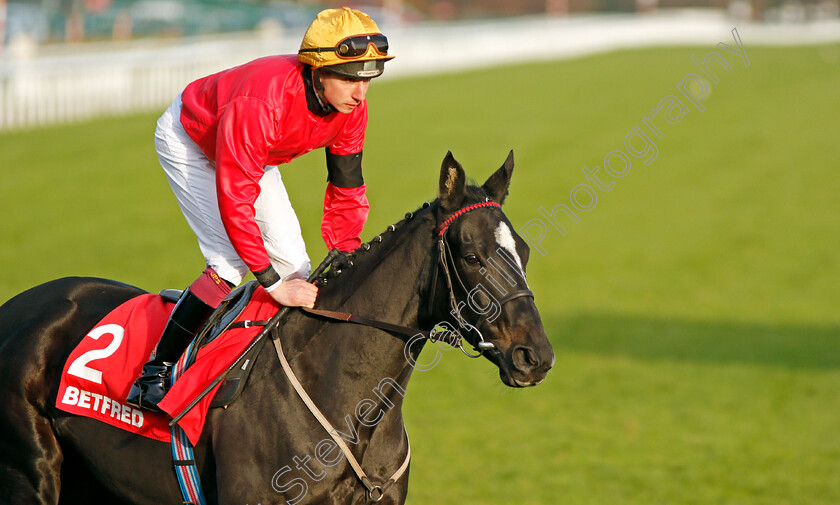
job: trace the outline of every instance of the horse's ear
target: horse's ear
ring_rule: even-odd
[[[439,196],[441,207],[444,211],[453,211],[458,209],[465,196],[465,181],[466,177],[463,168],[455,159],[449,150],[443,161],[441,169],[439,188]]]
[[[507,158],[503,164],[495,173],[491,175],[482,187],[486,194],[492,199],[502,205],[507,194],[514,165],[514,161],[513,150],[511,150]]]

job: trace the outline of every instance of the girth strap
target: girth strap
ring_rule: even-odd
[[[400,478],[407,470],[410,460],[410,443],[406,432],[406,438],[408,449],[403,463],[392,476],[379,486],[372,483],[343,439],[336,434],[336,430],[317,407],[294,374],[286,358],[278,335],[273,335],[273,342],[279,359],[284,371],[295,390],[314,416],[343,452],[356,475],[366,488],[369,501],[374,502],[379,501],[384,495],[384,491]]]

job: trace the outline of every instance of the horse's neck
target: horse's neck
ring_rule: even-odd
[[[406,339],[372,328],[349,323],[330,322],[295,310],[280,330],[283,349],[294,373],[316,405],[344,440],[374,481],[384,480],[399,467],[406,451],[401,408],[412,369],[405,356]],[[424,222],[422,229],[417,230],[418,223],[407,223],[395,232],[390,232],[370,250],[357,256],[356,265],[335,278],[331,278],[319,295],[318,308],[349,312],[405,326],[417,325],[422,296],[421,292],[430,270],[429,253],[432,224]],[[271,351],[261,353],[255,366],[255,381],[262,387],[246,389],[242,399],[224,417],[220,416],[219,439],[246,436],[248,444],[263,451],[258,460],[273,468],[282,468],[293,455],[312,454],[313,449],[325,436],[289,384],[275,353]],[[250,427],[245,435],[241,435],[243,425],[248,425],[256,417],[269,419],[283,412],[277,429],[266,430]],[[305,425],[306,432],[290,438],[288,433],[297,433]],[[411,348],[416,352],[423,346],[420,342]]]
[[[407,223],[402,229],[384,234],[382,242],[373,244],[371,250],[358,253],[355,266],[329,281],[334,287],[322,291],[319,308],[350,313],[394,324],[416,328],[422,303],[422,292],[430,272],[429,249],[432,225],[428,219]],[[349,397],[339,401],[345,409],[365,398],[371,398],[389,407],[400,404],[413,367],[406,358],[406,345],[409,338],[397,336],[377,329],[349,323],[325,323],[317,321],[315,327],[310,320],[302,334],[297,335],[301,357],[315,369],[321,368],[324,387],[335,387],[337,379]],[[422,341],[410,346],[415,354],[422,346]]]
[[[338,278],[336,282],[346,282],[344,293],[334,299],[344,310],[353,311],[396,324],[407,326],[417,326],[421,299],[421,293],[429,275],[430,263],[429,253],[430,244],[419,235],[427,235],[420,229],[393,235],[380,244],[372,246],[382,251],[371,250],[368,257],[360,258],[358,272],[350,271],[347,279]]]
[[[418,323],[422,293],[428,282],[431,268],[430,252],[434,248],[433,233],[434,219],[429,210],[402,224],[396,231],[386,232],[370,243],[370,250],[360,249],[356,256],[356,265],[346,270],[337,277],[329,280],[330,286],[324,289],[319,304],[322,308],[354,313],[400,325],[415,327]]]

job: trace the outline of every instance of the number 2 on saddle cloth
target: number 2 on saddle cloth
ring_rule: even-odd
[[[160,441],[170,441],[169,416],[136,409],[123,403],[131,385],[154,349],[174,304],[160,295],[144,294],[127,301],[113,310],[91,329],[69,356],[64,366],[55,407],[63,411],[95,419],[136,434]],[[208,342],[195,353],[195,360],[171,388],[159,407],[173,417],[183,412],[202,391],[237,360],[262,328],[242,325],[235,325],[225,331],[223,338],[216,338]],[[267,320],[276,313],[277,307],[260,286],[245,286],[239,290],[250,291],[242,296],[250,300],[234,321]],[[219,387],[217,385],[177,421],[193,445],[198,441],[208,410]]]

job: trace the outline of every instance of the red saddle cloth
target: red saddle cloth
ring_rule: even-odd
[[[145,294],[123,303],[102,319],[81,341],[67,359],[62,372],[56,403],[58,409],[71,413],[99,420],[111,425],[155,440],[170,441],[169,420],[178,414],[219,375],[232,365],[263,327],[235,328],[230,329],[199,350],[195,361],[180,377],[158,406],[170,416],[134,408],[123,403],[131,386],[152,354],[174,304],[167,302],[159,295]],[[262,287],[258,287],[237,321],[269,320],[279,308]],[[201,433],[209,406],[219,384],[188,413],[178,423],[192,443],[196,444]]]

